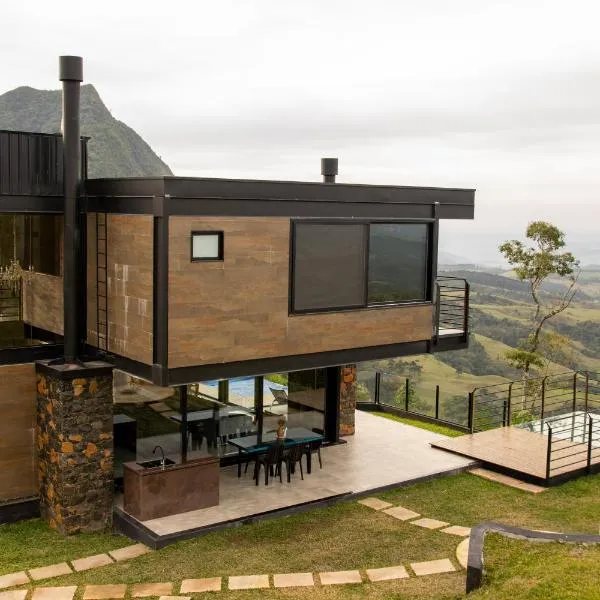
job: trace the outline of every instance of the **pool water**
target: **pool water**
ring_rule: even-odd
[[[254,397],[254,377],[245,377],[241,378],[229,379],[229,390],[230,394],[248,398],[249,397]],[[273,398],[270,388],[287,391],[287,386],[264,379],[263,386],[263,395],[265,400],[269,400]],[[214,388],[218,387],[218,380],[204,382],[206,385]]]

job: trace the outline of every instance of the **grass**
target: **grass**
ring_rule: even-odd
[[[414,419],[402,417],[393,414],[381,412],[373,412],[372,414],[402,423],[444,435],[450,437],[457,437],[463,435],[463,433],[445,426],[426,422]]]
[[[15,572],[28,568],[32,568],[96,554],[125,546],[132,543],[127,537],[115,534],[92,534],[64,537],[48,527],[46,523],[39,519],[35,519],[13,524],[0,525],[0,575]]]
[[[521,540],[508,539],[498,534],[489,534],[486,538],[484,558],[486,567],[484,587],[471,595],[474,600],[481,598],[492,598],[496,600],[530,599],[559,600],[600,600],[600,587],[598,583],[598,565],[600,561],[600,546],[588,546],[554,543],[537,544]]]

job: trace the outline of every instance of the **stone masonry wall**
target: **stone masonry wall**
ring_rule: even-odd
[[[85,370],[68,374],[51,372],[52,367],[41,367],[38,363],[37,376],[38,407],[37,426],[37,444],[40,508],[42,516],[54,528],[64,534],[109,530],[112,524],[113,496],[112,370],[106,370],[88,377]]]
[[[339,419],[339,435],[344,436],[353,435],[355,431],[356,390],[357,386],[357,368],[355,364],[340,367],[341,374],[340,379]]]

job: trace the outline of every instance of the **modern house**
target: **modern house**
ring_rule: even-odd
[[[6,270],[0,292],[0,403],[5,418],[0,422],[0,502],[10,503],[13,516],[38,507],[53,526],[65,532],[103,529],[112,520],[114,481],[138,476],[126,465],[150,459],[157,445],[179,465],[200,464],[199,485],[218,485],[219,467],[237,462],[241,451],[232,441],[253,436],[260,441],[274,431],[285,415],[287,427],[312,431],[327,445],[354,433],[356,362],[461,348],[467,345],[468,284],[448,300],[437,277],[438,227],[441,219],[473,219],[474,190],[335,183],[337,159],[322,159],[323,183],[171,177],[106,179],[87,179],[86,140],[79,137],[78,102],[82,59],[62,56],[64,136],[0,131],[0,266]],[[180,479],[169,483],[180,492],[196,475],[179,467]]]

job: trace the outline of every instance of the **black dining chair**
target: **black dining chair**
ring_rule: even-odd
[[[280,443],[275,443],[270,446],[266,453],[257,455],[255,458],[254,477],[257,485],[258,485],[260,472],[260,468],[264,466],[265,476],[265,485],[268,485],[269,474],[273,477],[279,475],[280,482],[282,482],[282,475],[281,471],[283,455],[283,445]]]
[[[291,479],[291,473],[294,473],[296,464],[298,463],[302,480],[304,479],[303,474],[302,459],[304,455],[304,449],[301,443],[296,445],[292,446],[285,452],[284,451],[283,460],[286,466],[287,478],[287,482],[290,483]]]
[[[322,469],[321,449],[323,441],[321,440],[317,440],[315,441],[311,441],[306,444],[305,449],[307,457],[307,462],[309,458],[309,455],[313,454],[317,454],[320,468]]]

